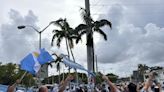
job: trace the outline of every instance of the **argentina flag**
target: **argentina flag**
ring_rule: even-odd
[[[59,56],[63,58],[62,63],[66,64],[65,65],[70,67],[71,68],[79,69],[87,72],[92,76],[95,77],[96,75],[92,72],[86,69],[81,65],[77,63],[76,63],[68,58],[67,59],[66,55],[62,54]]]

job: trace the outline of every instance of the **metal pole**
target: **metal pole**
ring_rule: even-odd
[[[39,49],[41,49],[41,33],[43,32],[39,32]]]
[[[94,52],[93,49],[94,51],[93,44],[94,46],[93,41],[92,37],[93,39],[92,34],[92,32],[90,36],[88,32],[90,31],[87,31],[86,39],[91,38],[92,42],[91,46],[89,45],[87,45],[87,64],[88,70],[94,72],[94,64],[93,66],[94,62]],[[87,17],[90,17],[90,5],[89,7],[90,3],[89,5],[89,0],[85,0],[85,6],[87,14]],[[90,22],[92,21],[86,20],[88,26],[89,24],[90,26]],[[91,30],[91,28],[86,29],[89,30]]]
[[[88,70],[94,72],[94,53],[93,49],[94,51],[93,44],[94,46],[93,41],[93,37],[92,32],[90,36],[89,34],[90,33],[88,33],[91,29],[92,28],[88,28],[89,31],[87,31],[87,33],[86,37],[88,41],[88,38],[92,38],[92,42],[91,46],[89,45],[87,45],[87,64]],[[90,5],[89,0],[85,0],[85,10],[86,8],[87,17],[90,17]],[[91,88],[91,92],[95,91],[94,90],[94,83],[91,81],[92,79],[89,75],[88,73],[88,83]],[[91,21],[87,20],[86,19],[87,25],[90,25]]]
[[[39,75],[40,75],[39,78],[41,78],[48,77],[48,65],[43,65],[40,70]],[[36,30],[39,34],[39,48],[40,50],[42,48],[41,44],[42,46],[41,39],[42,35],[41,37],[42,33],[43,32],[53,23],[49,23],[45,28],[40,31]],[[43,73],[45,73],[45,76],[42,75],[44,75],[41,71],[46,71]],[[41,79],[39,79],[39,80],[41,84]],[[49,82],[49,77],[48,79]]]
[[[96,72],[98,72],[98,68],[97,59],[97,54],[96,57],[96,61],[95,59],[96,63]]]
[[[41,49],[41,36],[42,32],[46,30],[53,22],[50,22],[45,28],[40,31],[38,30],[34,27],[30,25],[24,25],[16,27],[19,29],[22,29],[26,27],[30,27],[36,31],[39,35],[39,49]],[[38,81],[41,83],[40,77],[41,78],[49,76],[48,75],[48,65],[43,65],[43,66],[38,73],[38,75],[37,75],[39,79]],[[46,71],[47,75],[46,73],[46,76],[42,76],[41,73],[42,75],[41,71]],[[40,75],[40,76],[39,77],[39,75]]]

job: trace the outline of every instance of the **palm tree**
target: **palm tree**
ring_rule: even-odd
[[[71,51],[71,56],[72,56],[74,63],[75,61],[75,60],[72,50],[73,46],[74,48],[73,39],[75,39],[77,36],[77,34],[75,33],[73,28],[71,28],[66,20],[67,19],[59,19],[56,21],[51,23],[55,23],[53,24],[57,26],[61,29],[60,30],[56,29],[57,30],[53,30],[54,33],[51,44],[53,47],[53,43],[55,39],[57,43],[56,44],[59,48],[61,43],[61,42],[64,38],[65,39],[66,45],[68,56],[68,58],[70,58],[70,54]],[[75,71],[77,74],[76,68]],[[69,48],[70,49],[70,53],[69,50]],[[70,70],[69,71],[70,73]]]
[[[57,43],[56,44],[59,48],[61,43],[61,42],[64,38],[65,40],[67,49],[68,57],[70,57],[69,48],[70,46],[71,50],[74,46],[73,41],[74,34],[73,31],[74,33],[73,28],[71,28],[66,20],[67,19],[58,19],[57,21],[53,22],[54,24],[55,25],[59,27],[60,29],[61,30],[55,29],[57,30],[53,30],[54,33],[51,44],[53,47],[54,43],[53,45],[55,38]]]
[[[106,25],[108,25],[111,29],[112,27],[112,26],[111,22],[105,19],[102,19],[98,21],[94,21],[90,15],[90,13],[88,13],[85,9],[81,8],[82,12],[81,13],[84,23],[85,24],[79,24],[75,29],[75,30],[78,34],[77,38],[76,39],[76,43],[78,43],[81,39],[81,38],[85,33],[87,36],[87,44],[86,42],[87,48],[87,58],[88,66],[88,70],[94,71],[94,50],[93,33],[96,32],[103,36],[106,41],[107,39],[107,35],[103,32],[104,31],[100,28]]]
[[[72,57],[75,62],[74,54],[73,56],[72,48],[74,47],[73,40],[75,38],[75,34],[73,28],[71,28],[66,20],[67,19],[58,19],[57,21],[53,22],[56,26],[60,27],[60,30],[53,30],[54,33],[51,44],[53,47],[53,45],[55,38],[57,43],[56,44],[59,48],[61,43],[61,42],[64,38],[65,39],[66,45],[68,56],[70,59],[70,53],[71,52]],[[69,53],[69,48],[70,50],[70,51]]]
[[[52,68],[53,67],[52,63],[55,63],[56,65],[57,72],[59,72],[58,79],[59,84],[61,79],[60,78],[61,73],[60,70],[61,66],[62,58],[60,57],[55,53],[51,54],[57,57],[56,58],[55,60],[50,62],[51,63],[47,62],[49,63],[45,63]]]

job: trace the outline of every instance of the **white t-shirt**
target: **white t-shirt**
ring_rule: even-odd
[[[143,87],[140,92],[153,92],[150,87],[148,90],[149,91],[145,91]]]
[[[52,91],[53,92],[58,92],[59,90],[59,88],[58,87],[54,87]]]
[[[23,92],[25,91],[19,90],[15,91],[18,92]]]

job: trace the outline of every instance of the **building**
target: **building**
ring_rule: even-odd
[[[136,82],[134,83],[141,82],[142,81],[140,75],[139,71],[138,70],[134,70],[136,71],[133,71],[133,73],[131,77],[131,81]]]

